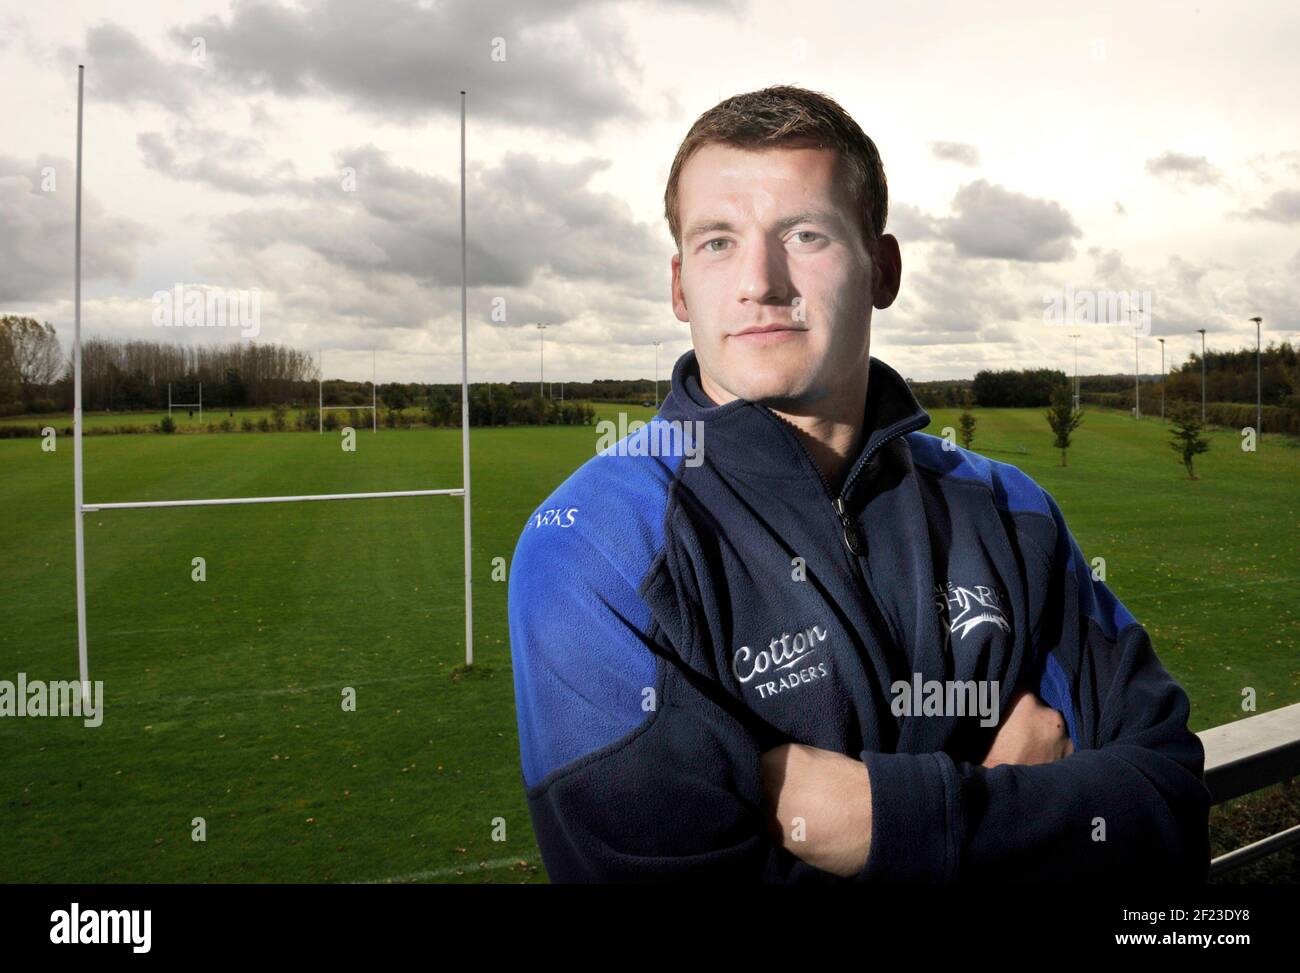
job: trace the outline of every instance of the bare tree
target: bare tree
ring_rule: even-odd
[[[57,340],[55,329],[48,322],[42,325],[33,318],[7,315],[0,319],[0,327],[6,332],[6,340],[0,343],[9,347],[6,353],[10,356],[24,402],[28,402],[37,397],[37,392],[51,385],[60,378],[65,368],[66,360]]]
[[[10,336],[8,327],[0,326],[0,405],[17,401],[19,397],[20,386],[19,375],[13,342]]]

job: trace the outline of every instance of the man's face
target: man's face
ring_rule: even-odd
[[[683,250],[672,258],[673,308],[678,319],[689,323],[705,393],[720,404],[738,397],[795,412],[866,380],[872,307],[887,307],[897,294],[899,273],[897,241],[886,234],[873,257],[866,247],[837,153],[830,149],[785,147],[753,151],[712,143],[696,151],[679,176],[679,214]],[[766,334],[742,332],[767,324],[780,327]]]

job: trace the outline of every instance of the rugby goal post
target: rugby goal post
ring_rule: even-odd
[[[460,151],[461,332],[462,398],[462,486],[451,488],[341,494],[86,503],[84,498],[83,421],[82,405],[81,274],[84,65],[78,65],[76,174],[75,193],[74,320],[73,363],[74,367],[74,506],[76,602],[79,675],[83,699],[90,696],[86,614],[85,556],[85,513],[110,510],[393,498],[424,496],[462,496],[466,666],[473,665],[471,537],[468,365],[466,219],[466,92],[461,89]]]
[[[318,432],[323,435],[323,415],[325,411],[372,411],[373,432],[377,433],[377,390],[376,377],[375,350],[372,348],[372,406],[325,406],[323,402],[323,349],[318,349],[317,358],[318,382]]]
[[[198,403],[187,403],[173,402],[172,397],[172,383],[168,382],[168,416],[171,416],[173,407],[182,408],[191,408],[197,406],[199,410],[199,418],[201,424],[202,422],[202,382],[198,383]]]

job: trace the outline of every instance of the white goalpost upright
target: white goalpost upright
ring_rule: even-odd
[[[377,395],[375,351],[372,347],[372,406],[323,406],[323,350],[318,350],[318,432],[323,434],[323,412],[328,411],[372,411],[373,432],[377,433]]]
[[[74,363],[74,478],[75,522],[76,600],[80,686],[83,700],[91,698],[91,689],[89,680],[86,626],[84,561],[84,508],[82,432],[83,424],[81,374],[81,231],[83,95],[84,83],[84,65],[79,65],[78,74],[77,145],[76,147],[74,291],[75,321],[73,357]]]
[[[172,383],[168,382],[168,416],[171,416],[173,407],[184,408],[197,406],[199,410],[199,416],[200,424],[202,421],[202,383],[198,382],[198,395],[199,401],[196,403],[174,403],[172,399]]]
[[[468,372],[465,148],[466,132],[466,92],[461,89],[460,152],[461,244],[462,484],[459,488],[428,489],[339,494],[86,503],[84,496],[81,312],[81,228],[84,65],[78,65],[75,216],[74,295],[74,488],[77,634],[80,683],[83,698],[90,697],[85,576],[85,513],[110,510],[255,504],[433,496],[463,496],[465,639],[466,666],[473,664],[471,533]],[[378,403],[372,380],[372,411]],[[169,414],[172,405],[169,383]],[[375,359],[372,352],[372,379]]]

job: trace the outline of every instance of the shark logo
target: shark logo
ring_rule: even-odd
[[[990,624],[1009,634],[1011,627],[1001,600],[996,590],[987,585],[960,586],[949,580],[946,587],[935,584],[935,603],[946,630],[946,640],[950,645],[954,634],[962,640],[981,624]]]

